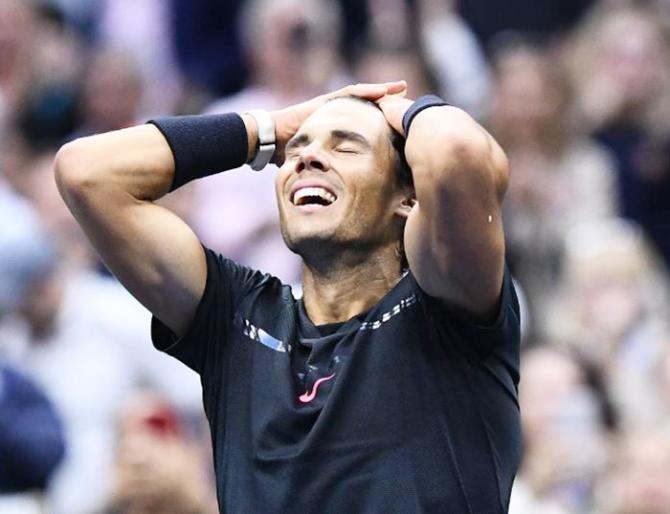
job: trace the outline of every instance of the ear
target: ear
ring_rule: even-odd
[[[414,206],[417,202],[414,190],[408,187],[403,189],[403,196],[400,197],[395,209],[394,213],[404,219],[408,218]]]

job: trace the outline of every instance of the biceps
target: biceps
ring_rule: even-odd
[[[97,195],[84,202],[76,204],[72,210],[99,255],[119,281],[149,310],[179,336],[185,331],[193,316],[204,290],[207,272],[204,251],[199,241],[188,225],[167,209],[149,202],[139,201],[128,195],[121,200],[118,193],[113,199],[111,195]]]
[[[427,207],[418,203],[409,216],[405,230],[405,249],[411,270],[421,288],[430,295],[462,308],[480,317],[484,317],[496,307],[499,296],[504,268],[504,240],[500,210],[496,205],[472,208],[467,199],[461,198],[450,203],[446,201],[441,205]]]

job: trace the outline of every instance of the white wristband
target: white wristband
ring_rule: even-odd
[[[275,151],[276,145],[275,125],[273,120],[267,111],[261,110],[253,110],[245,113],[254,118],[257,126],[258,142],[258,149],[254,157],[249,164],[252,169],[259,171],[263,169],[270,161]]]

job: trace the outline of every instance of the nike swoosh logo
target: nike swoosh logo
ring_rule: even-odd
[[[321,383],[330,380],[336,375],[333,373],[331,375],[317,379],[313,384],[311,392],[306,392],[299,397],[299,400],[304,403],[308,403],[314,399],[317,393],[318,388]]]

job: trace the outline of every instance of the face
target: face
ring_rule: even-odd
[[[670,490],[667,486],[670,481],[670,444],[664,431],[630,435],[628,439],[623,442],[621,461],[615,473],[613,486],[618,502],[615,512],[630,514],[661,514],[669,512],[670,506]]]
[[[31,41],[30,35],[34,33],[34,12],[25,2],[14,0],[3,0],[0,4],[0,68],[3,72],[12,71],[14,66],[20,65],[23,54],[29,48]]]
[[[383,245],[397,243],[407,209],[407,191],[400,187],[395,174],[395,153],[390,140],[391,130],[381,111],[372,106],[351,99],[339,99],[328,103],[313,113],[286,146],[286,159],[276,176],[276,189],[283,237],[289,248],[304,258],[312,254],[353,249],[368,252]]]
[[[328,82],[337,69],[338,61],[336,49],[337,19],[337,11],[333,12],[329,3],[320,0],[315,3],[302,0],[261,0],[252,3],[255,14],[249,13],[247,29],[256,36],[247,43],[252,53],[254,65],[257,73],[270,78],[272,85],[275,89],[293,92],[296,97],[311,95],[327,87]]]
[[[564,108],[560,87],[551,75],[551,71],[546,65],[542,56],[523,49],[511,51],[499,59],[496,89],[493,100],[492,114],[498,124],[507,127],[514,131],[521,131],[525,134],[533,134],[544,125],[557,119],[558,115]]]
[[[527,437],[537,437],[549,431],[553,414],[556,410],[556,405],[564,405],[566,401],[579,386],[582,379],[579,369],[575,363],[565,355],[550,350],[539,349],[530,351],[524,355],[521,364],[524,379],[519,389],[519,397],[524,415],[523,420]]]
[[[602,71],[611,81],[628,102],[639,103],[651,100],[663,83],[663,72],[666,58],[664,42],[659,30],[652,19],[630,13],[612,17],[604,27],[602,39],[601,62]]]
[[[575,476],[579,476],[580,488],[587,485],[601,472],[606,454],[597,398],[594,392],[584,383],[585,377],[577,362],[570,357],[550,349],[538,348],[525,353],[522,359],[521,371],[523,378],[519,390],[519,395],[524,433],[525,449],[523,471],[528,477],[541,477],[546,491],[562,496],[575,485]]]
[[[100,54],[94,59],[84,86],[84,110],[90,125],[99,130],[110,130],[124,127],[135,119],[142,96],[142,86],[138,72],[133,62],[123,55],[110,52]]]

